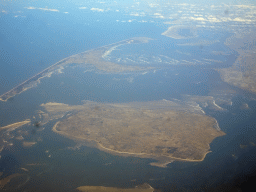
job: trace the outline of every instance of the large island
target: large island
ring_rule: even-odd
[[[156,166],[163,167],[174,160],[191,161],[202,161],[209,152],[209,145],[216,137],[223,136],[225,133],[219,130],[215,119],[205,115],[199,110],[187,105],[183,105],[175,101],[160,100],[162,101],[119,103],[100,103],[88,101],[82,105],[72,106],[64,104],[49,103],[41,105],[48,115],[43,115],[47,118],[52,117],[60,120],[53,126],[53,131],[64,136],[79,142],[83,142],[111,154],[125,156],[133,156],[143,158],[151,158],[159,161],[151,164]]]

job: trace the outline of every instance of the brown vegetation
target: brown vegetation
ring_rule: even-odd
[[[83,109],[79,108],[79,112],[67,118],[56,123],[52,130],[71,139],[94,143],[101,150],[114,154],[125,156],[136,156],[144,158],[153,158],[161,161],[161,164],[153,164],[157,166],[162,166],[173,160],[198,161],[202,161],[210,149],[209,145],[215,137],[224,135],[224,133],[215,129],[216,123],[215,119],[201,114],[189,112],[180,109],[180,106],[168,107],[168,103],[166,103],[167,107],[161,108],[163,101],[160,102],[149,102],[133,104],[104,104],[91,102],[83,104]]]

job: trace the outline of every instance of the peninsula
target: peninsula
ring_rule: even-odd
[[[136,71],[141,71],[153,68],[151,67],[142,67],[136,66],[120,65],[116,63],[110,62],[105,60],[104,57],[106,54],[110,54],[114,49],[116,47],[121,46],[126,44],[147,43],[152,39],[144,37],[135,37],[130,39],[122,41],[87,51],[68,57],[56,63],[37,74],[9,91],[0,96],[0,101],[6,101],[10,98],[27,90],[35,86],[40,83],[40,80],[46,77],[50,77],[54,73],[60,73],[63,68],[68,65],[72,64],[76,64],[88,66],[92,66],[96,68],[101,71],[111,73],[116,73]]]

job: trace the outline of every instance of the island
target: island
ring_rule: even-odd
[[[138,102],[124,103],[99,103],[90,101],[86,101],[83,105],[72,106],[64,104],[58,104],[50,103],[41,105],[50,116],[60,120],[52,127],[54,132],[81,143],[92,146],[111,154],[123,156],[131,156],[143,158],[150,158],[158,161],[150,164],[159,167],[166,167],[166,165],[174,160],[187,161],[195,162],[204,160],[206,154],[210,152],[210,148],[209,144],[217,137],[225,135],[219,128],[215,119],[204,114],[198,108],[183,104],[176,101],[161,100],[161,101]],[[67,108],[66,112],[63,108]]]
[[[106,187],[102,186],[81,186],[76,189],[82,192],[152,192],[155,190],[149,184],[145,183],[145,184],[138,186],[137,186],[134,188],[130,188],[126,189],[122,188]]]

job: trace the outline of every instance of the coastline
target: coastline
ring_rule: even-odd
[[[85,139],[83,137],[75,136],[71,136],[68,134],[62,131],[58,131],[57,128],[57,127],[60,122],[59,120],[58,122],[56,122],[52,129],[52,131],[58,134],[65,136],[70,139],[75,139],[75,140],[91,142],[95,143],[94,148],[96,148],[102,151],[109,153],[113,155],[123,156],[125,157],[129,156],[143,158],[147,158],[157,160],[157,162],[153,162],[149,164],[152,166],[155,166],[163,168],[166,168],[166,166],[174,161],[178,161],[195,162],[202,162],[205,158],[208,153],[213,152],[209,150],[203,154],[203,158],[194,160],[196,159],[183,158],[168,156],[160,155],[162,156],[155,156],[151,154],[143,153],[137,153],[123,152],[111,149],[108,148],[103,146],[102,144],[97,141],[93,140]],[[210,149],[210,146],[207,147]],[[163,160],[164,158],[164,162]]]

